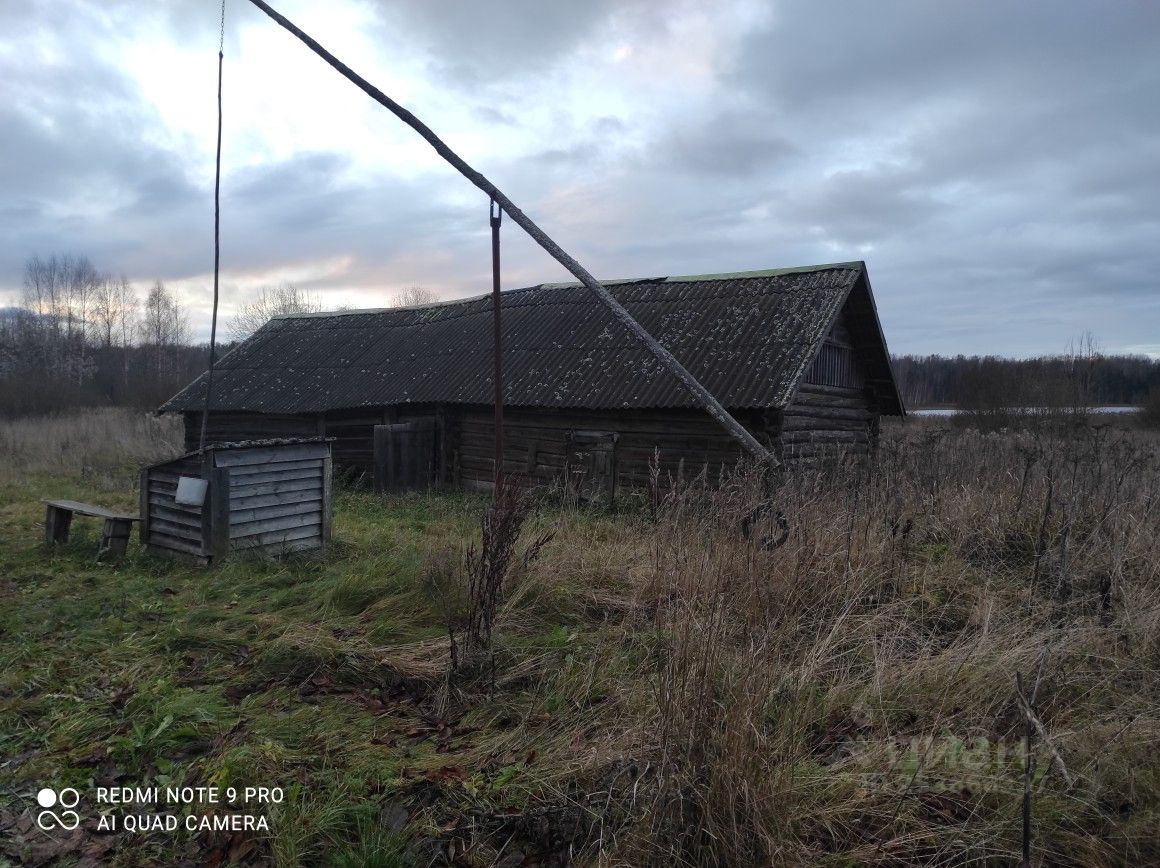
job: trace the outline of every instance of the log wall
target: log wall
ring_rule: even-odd
[[[613,470],[616,488],[648,486],[651,462],[658,449],[661,478],[694,475],[707,465],[710,475],[737,463],[743,454],[739,445],[708,415],[698,411],[671,409],[610,411],[504,408],[504,468],[506,474],[520,474],[540,482],[557,481],[567,476],[576,482],[594,466],[607,466],[607,461],[592,462],[593,452],[606,450],[609,439],[597,436],[602,433],[613,435]],[[452,433],[447,447],[453,459],[452,478],[468,488],[490,489],[494,466],[493,416],[491,407],[471,407],[458,410],[447,426]],[[736,415],[761,441],[772,442],[766,414],[741,411]]]
[[[857,345],[854,333],[856,325],[848,306],[841,311],[789,405],[782,410],[779,441],[782,457],[791,463],[813,463],[838,457],[867,455],[874,445],[878,415],[867,380],[863,349]]]
[[[432,405],[412,405],[400,409],[379,407],[329,411],[324,414],[303,414],[299,415],[269,414],[241,411],[212,411],[206,441],[214,443],[321,436],[332,439],[332,455],[334,464],[355,481],[371,482],[373,474],[373,426],[435,413]],[[184,443],[186,451],[195,451],[199,446],[201,413],[187,411],[184,415]]]
[[[212,411],[210,415],[210,421],[207,431],[207,443],[220,443],[267,439],[279,439],[318,436],[317,416],[274,414],[235,411],[225,412]],[[193,452],[199,449],[201,417],[201,412],[184,412],[184,446],[186,452]]]
[[[803,383],[793,401],[782,413],[779,442],[783,459],[792,462],[812,462],[843,456],[862,456],[869,453],[874,444],[873,434],[876,430],[876,417],[865,389]]]
[[[504,472],[544,483],[565,479],[582,484],[584,475],[611,466],[614,488],[645,488],[650,482],[650,463],[658,449],[661,480],[692,477],[706,467],[711,477],[736,464],[744,455],[739,445],[704,412],[683,409],[579,410],[506,407]],[[236,440],[288,436],[288,430],[331,437],[334,465],[344,476],[369,485],[374,477],[374,426],[416,420],[434,420],[435,483],[489,491],[494,474],[493,408],[483,405],[407,405],[394,408],[372,408],[296,417],[241,413],[211,414],[210,440],[223,435]],[[866,389],[804,382],[792,403],[782,411],[733,410],[734,415],[759,439],[787,459],[808,460],[844,453],[864,455],[872,448],[877,417]],[[199,422],[197,412],[186,414],[186,438],[196,447]],[[611,454],[598,453],[597,443],[611,442]],[[854,366],[844,376],[861,377],[860,367]]]
[[[384,423],[385,413],[380,407],[346,411],[334,411],[315,418],[314,425],[322,424],[318,431],[326,437],[333,438],[332,447],[333,460],[346,477],[358,481],[370,481],[373,473],[373,430],[375,425]]]

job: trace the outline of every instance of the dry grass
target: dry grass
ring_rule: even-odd
[[[180,452],[182,443],[181,419],[122,408],[106,408],[61,415],[12,419],[0,418],[0,484],[26,481],[39,475],[75,478],[95,487],[116,490],[134,486],[140,464],[169,457]]]
[[[1003,863],[1019,857],[1023,727],[1011,684],[1016,671],[1031,681],[1047,649],[1037,709],[1077,784],[1068,789],[1040,749],[1034,801],[1034,851],[1052,864],[1140,864],[1160,859],[1157,801],[1160,779],[1152,753],[1160,738],[1160,469],[1156,439],[1113,429],[990,435],[921,427],[889,437],[874,467],[790,477],[771,499],[751,539],[740,532],[742,521],[765,497],[755,477],[738,476],[716,492],[689,487],[669,495],[656,526],[628,517],[603,545],[584,524],[562,526],[545,567],[533,571],[497,630],[513,635],[535,631],[529,620],[550,600],[555,613],[574,619],[571,648],[513,661],[508,684],[536,698],[524,726],[501,741],[504,748],[535,746],[547,803],[571,818],[571,846],[594,862],[711,865],[833,863],[924,864]]]
[[[21,595],[10,594],[9,691],[19,690],[11,752],[32,751],[21,774],[29,779],[107,742],[134,782],[145,783],[174,748],[126,733],[123,713],[60,699],[96,688],[39,653],[50,614],[65,658],[97,653],[102,670],[131,665],[143,698],[215,746],[203,759],[166,760],[191,780],[231,772],[267,782],[302,780],[307,793],[256,847],[254,860],[318,863],[339,845],[353,853],[345,864],[373,864],[379,850],[396,854],[379,863],[748,865],[755,864],[1010,864],[1020,854],[1023,723],[1011,685],[1016,672],[1031,682],[1045,658],[1036,709],[1076,784],[1068,787],[1040,745],[1035,781],[1033,850],[1038,864],[1131,865],[1160,862],[1160,586],[1160,440],[1153,434],[1110,427],[988,434],[913,424],[886,433],[874,464],[790,475],[769,495],[754,476],[739,473],[717,489],[681,486],[660,505],[609,513],[563,508],[548,494],[528,518],[519,550],[553,532],[539,559],[514,561],[494,625],[495,677],[441,701],[449,659],[446,619],[461,616],[469,599],[463,553],[477,532],[484,501],[450,494],[386,499],[346,491],[337,499],[335,546],[323,562],[232,563],[209,573],[157,564],[138,554],[109,581],[76,582],[91,553],[50,554],[15,541],[30,537],[36,504],[10,511],[13,532],[0,560],[24,575]],[[99,417],[83,421],[85,447],[75,425],[52,436],[2,429],[18,473],[82,474],[110,444],[133,433]],[[141,427],[123,462],[175,442]],[[401,816],[406,858],[382,824]],[[16,492],[31,502],[38,485],[26,480]]]

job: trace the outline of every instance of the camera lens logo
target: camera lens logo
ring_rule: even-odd
[[[59,793],[49,788],[44,788],[37,793],[37,801],[43,810],[37,816],[37,824],[43,830],[48,831],[58,827],[67,831],[75,830],[78,826],[80,821],[78,813],[72,810],[79,802],[79,792],[73,788],[64,788]],[[63,809],[59,815],[50,809],[58,805]]]

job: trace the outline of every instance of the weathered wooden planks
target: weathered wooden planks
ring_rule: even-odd
[[[316,478],[297,479],[285,481],[274,481],[250,484],[233,487],[231,491],[231,499],[238,500],[257,495],[285,494],[302,491],[315,491],[320,489],[321,481],[320,473]]]
[[[206,554],[207,539],[205,534],[206,522],[201,507],[176,503],[175,496],[178,480],[182,476],[200,477],[200,466],[196,458],[185,457],[147,469],[142,472],[141,514],[140,540],[149,548],[162,548],[181,553],[202,556]]]
[[[321,504],[321,497],[312,500],[283,504],[274,504],[261,507],[244,509],[238,508],[231,504],[230,519],[231,525],[238,525],[243,523],[290,516],[316,515],[320,512]]]
[[[215,452],[214,462],[216,467],[259,467],[269,463],[282,464],[307,460],[314,462],[314,467],[324,457],[327,448],[325,444],[308,443],[300,444],[219,450]]]
[[[300,490],[295,490],[261,494],[250,494],[248,488],[239,492],[236,488],[231,490],[231,509],[242,510],[254,509],[267,506],[286,505],[307,502],[314,502],[319,499],[318,492],[314,486],[303,486]]]
[[[400,492],[426,489],[435,484],[437,478],[436,457],[439,451],[436,443],[437,427],[435,417],[410,419],[406,421],[374,426],[374,469],[373,478],[375,490],[379,492]]]
[[[153,518],[188,527],[192,529],[201,529],[201,519],[192,514],[173,507],[174,501],[171,499],[167,500],[156,495],[151,495],[142,509]]]
[[[156,542],[158,537],[162,537],[179,540],[187,544],[200,548],[202,541],[202,526],[192,527],[186,524],[174,523],[155,516],[150,520],[150,543]]]
[[[251,551],[265,545],[277,545],[281,543],[296,540],[309,540],[322,544],[322,530],[321,525],[296,525],[291,527],[277,528],[270,528],[236,536],[231,532],[231,543],[235,551]]]
[[[319,458],[306,458],[297,460],[273,461],[235,466],[231,468],[231,476],[236,480],[241,480],[256,473],[285,472],[310,469],[315,471],[319,469]]]
[[[154,551],[189,557],[202,564],[219,560],[240,549],[272,554],[321,548],[329,536],[329,518],[331,503],[329,442],[312,441],[208,449],[202,453],[158,465],[143,472],[141,503],[147,517],[143,523],[142,538]],[[210,481],[205,502],[196,508],[175,503],[174,495],[180,475],[195,475]],[[319,426],[315,418],[313,434]]]
[[[236,472],[231,468],[230,476],[237,486],[244,487],[269,482],[290,482],[300,480],[307,480],[317,484],[321,476],[321,460],[314,460],[311,466],[300,467],[284,470],[261,470],[254,467],[241,468],[246,472]]]
[[[298,528],[313,528],[315,532],[320,534],[321,523],[317,512],[305,515],[302,514],[239,522],[231,522],[229,528],[229,535],[231,540],[257,535],[273,531],[292,530]]]

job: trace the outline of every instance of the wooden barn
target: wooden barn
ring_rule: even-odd
[[[207,436],[214,442],[307,436],[332,438],[335,466],[391,490],[443,484],[489,490],[493,476],[491,299],[487,296],[419,307],[278,316],[220,360],[217,370]],[[633,317],[666,348],[749,430],[791,464],[841,452],[863,454],[874,448],[880,415],[904,415],[864,262],[739,273],[610,281],[605,284]],[[692,401],[686,391],[587,289],[578,284],[546,284],[502,293],[505,401],[505,472],[547,481],[566,478],[602,493],[647,483],[653,453],[658,453],[663,473],[691,473],[734,463],[743,455],[736,441]],[[161,413],[184,413],[187,449],[196,449],[205,384],[203,375],[160,408]]]

